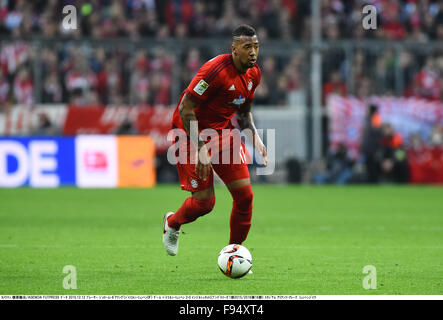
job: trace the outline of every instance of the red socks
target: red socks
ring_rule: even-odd
[[[184,224],[189,223],[206,214],[210,212],[213,208],[215,204],[215,196],[211,198],[207,199],[197,199],[191,196],[185,200],[179,210],[168,218],[168,223],[169,227],[179,230],[180,229],[180,225]]]
[[[253,194],[251,184],[243,187],[237,188],[230,191],[233,198],[233,206],[230,219],[230,244],[242,244],[246,239],[250,229],[251,225],[253,202]],[[197,199],[191,196],[192,197],[187,198],[177,212],[168,218],[168,223],[169,227],[179,230],[181,225],[184,224],[189,223],[206,214],[212,211],[215,204],[215,196],[208,199]]]
[[[246,186],[242,187],[231,190],[231,194],[233,198],[233,206],[230,219],[230,237],[229,244],[242,244],[242,242],[246,240],[249,230],[251,226],[252,210],[253,206],[253,194],[252,189],[250,184]]]

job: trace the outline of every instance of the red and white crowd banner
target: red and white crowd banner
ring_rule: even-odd
[[[166,138],[171,127],[171,122],[174,109],[170,107],[159,106],[151,107],[122,106],[98,107],[68,107],[65,105],[44,105],[31,108],[23,106],[17,106],[13,108],[7,113],[0,114],[0,136],[11,136],[34,135],[38,132],[40,114],[44,114],[48,117],[52,124],[59,128],[58,134],[71,136],[82,134],[116,134],[118,129],[128,120],[133,126],[133,133],[141,135],[148,135],[154,140],[157,153],[165,153],[170,145]]]
[[[174,109],[169,107],[158,106],[154,107],[139,107],[120,106],[116,107],[109,107],[105,108],[99,107],[69,107],[67,111],[66,118],[63,127],[63,135],[91,134],[115,134],[120,127],[127,121],[132,123],[135,133],[142,135],[149,135],[155,142],[157,152],[162,153],[166,152],[171,143],[167,141],[168,132],[171,128],[171,122]]]
[[[366,99],[361,99],[354,97],[344,97],[337,95],[329,95],[327,101],[327,106],[330,119],[329,124],[329,137],[330,145],[333,147],[341,143],[345,144],[348,148],[350,155],[355,158],[359,155],[364,121],[369,105],[373,104],[378,106],[378,111],[383,122],[389,123],[393,126],[395,130],[403,136],[403,141],[408,141],[411,134],[417,133],[421,135],[424,141],[428,141],[432,130],[434,126],[439,125],[443,126],[443,102],[437,101],[430,101],[418,98],[373,96]]]

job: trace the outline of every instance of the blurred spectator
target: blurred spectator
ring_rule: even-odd
[[[87,97],[90,91],[96,88],[97,84],[97,78],[96,74],[92,71],[85,57],[76,50],[72,59],[72,67],[67,72],[65,78],[65,86],[71,98],[74,94],[77,98],[81,94],[85,99],[87,104]]]
[[[31,107],[33,103],[33,83],[29,69],[26,67],[22,67],[19,71],[14,81],[14,85],[13,90],[15,100],[17,104],[27,105],[25,106]]]
[[[381,130],[381,118],[378,112],[378,106],[374,105],[370,105],[363,125],[362,138],[361,148],[362,160],[365,165],[367,174],[367,183],[376,183],[378,180],[378,165],[376,157],[376,151],[380,148]]]
[[[73,90],[72,91],[70,95],[69,104],[77,107],[86,106],[90,103],[89,102],[84,94],[81,89],[78,88]]]
[[[443,184],[443,125],[438,125],[433,128],[431,135],[431,151],[430,174],[430,183],[438,183]]]
[[[271,104],[270,95],[270,90],[267,83],[264,81],[260,83],[260,84],[256,89],[255,93],[254,94],[254,102],[258,105],[266,105]]]
[[[295,158],[291,158],[286,161],[287,176],[287,182],[290,183],[298,183],[302,182],[302,173],[303,171],[301,162]]]
[[[439,23],[441,24],[436,25],[435,30],[436,40],[439,41],[443,41],[443,23]]]
[[[7,111],[8,111],[9,107],[10,93],[10,86],[7,79],[4,75],[3,69],[0,69],[0,113]]]
[[[194,11],[193,4],[190,0],[172,0],[167,2],[165,10],[165,16],[166,22],[170,29],[174,29],[178,24],[184,24],[188,25],[193,18]],[[196,6],[197,5],[201,5],[201,2],[197,2]]]
[[[121,74],[116,60],[112,59],[104,62],[104,68],[98,73],[97,78],[97,92],[101,100],[104,104],[108,104],[111,100],[115,100],[117,96],[119,96],[123,83],[123,79]]]
[[[19,69],[21,65],[25,63],[29,57],[30,50],[29,45],[21,41],[17,41],[9,44],[2,44],[0,51],[0,61],[1,67],[6,74],[13,75]]]
[[[426,164],[429,160],[428,148],[426,146],[424,142],[419,134],[414,134],[410,136],[408,152],[409,166],[409,170],[410,182],[415,183],[424,183],[427,179]]]
[[[413,183],[443,183],[443,127],[439,126],[435,126],[430,137],[429,142],[424,141],[419,134],[411,135],[408,150],[407,148],[408,155],[410,182]]]
[[[277,68],[277,62],[275,57],[271,56],[262,57],[261,69],[262,75],[262,82],[266,88],[275,88],[271,91],[267,91],[267,98],[271,101],[277,101],[281,98],[281,94],[280,90],[276,90],[277,85],[278,86],[280,75]]]
[[[42,102],[45,103],[61,103],[62,101],[62,88],[60,84],[60,81],[56,72],[51,72],[45,79],[43,86],[42,93]]]
[[[415,76],[413,81],[413,94],[419,97],[426,98],[434,100],[440,100],[442,97],[442,81],[440,71],[439,71],[435,62],[435,60],[432,56],[427,58],[423,69],[418,72]]]
[[[292,54],[289,61],[288,65],[286,65],[282,76],[279,81],[279,90],[280,104],[298,108],[306,105],[307,101],[307,89],[305,77],[304,62],[306,57],[303,51],[299,51]],[[287,94],[287,99],[282,98]]]
[[[368,65],[371,63],[369,59],[369,55],[362,50],[359,50],[355,52],[351,67],[352,69],[352,78],[351,82],[353,85],[353,90],[350,92],[360,98],[364,98],[368,96],[373,93],[373,84],[369,75]]]
[[[327,95],[328,95],[332,93],[338,94],[342,96],[345,96],[347,92],[346,84],[342,80],[340,73],[338,71],[334,71],[330,74],[329,81],[323,84],[323,102],[325,103]]]
[[[376,153],[376,160],[378,164],[379,175],[378,178],[378,182],[399,183],[408,183],[408,169],[407,156],[405,151],[403,148],[403,140],[400,134],[394,132],[394,130],[391,124],[384,123],[381,128],[381,141],[380,146]]]
[[[139,52],[135,65],[134,71],[131,77],[130,90],[130,104],[148,104],[150,97],[150,82],[147,71],[148,67],[148,61],[143,53]]]
[[[431,133],[431,136],[430,141],[431,145],[438,147],[443,147],[443,125],[435,125]]]
[[[362,99],[365,98],[369,97],[373,92],[373,84],[370,78],[365,76],[366,77],[362,77],[358,83],[356,85],[358,86],[356,90],[356,96]]]
[[[414,68],[414,59],[413,55],[410,51],[406,50],[402,50],[400,53],[399,62],[399,66],[403,75],[403,80],[402,78],[403,83],[408,84],[412,83],[415,71]],[[407,96],[412,96],[412,93],[410,87],[409,89],[407,84],[404,90],[404,95]]]
[[[348,156],[346,146],[343,144],[339,144],[335,151],[331,152],[328,156],[326,162],[326,167],[327,171],[324,173],[317,173],[314,178],[315,183],[320,184],[328,183],[339,184],[346,184],[352,181],[352,172],[354,161]]]
[[[33,130],[32,134],[38,136],[48,136],[60,134],[59,130],[50,120],[47,114],[45,113],[40,113],[38,116],[38,123],[37,127]]]
[[[223,11],[220,17],[216,23],[216,28],[218,35],[226,36],[230,36],[230,35],[232,31],[232,26],[234,26],[240,24],[240,20],[236,13],[235,7],[234,6],[234,2],[231,0],[227,0],[222,3],[224,3],[223,7]],[[270,31],[267,28],[268,32]]]
[[[130,77],[129,100],[130,104],[147,104],[152,105],[157,104],[168,105],[171,101],[170,95],[172,79],[172,68],[174,61],[173,57],[168,52],[158,47],[149,58],[145,52],[141,50],[136,53],[133,63],[132,73]]]
[[[119,135],[137,135],[138,133],[138,131],[131,120],[128,118],[127,117],[115,131],[114,134]]]
[[[204,61],[202,60],[201,53],[199,49],[195,47],[191,47],[187,53],[186,61],[185,59],[184,64],[185,67],[182,70],[181,88],[184,89],[189,83],[198,71],[201,66],[203,65]]]
[[[383,37],[384,37],[390,40],[401,40],[405,38],[407,34],[405,25],[400,21],[400,5],[398,1],[384,1],[381,14],[381,28]]]
[[[393,92],[395,89],[395,70],[397,61],[394,50],[389,48],[384,50],[377,58],[375,68],[376,75],[378,79],[375,83],[376,87],[375,90],[378,92],[384,92],[382,93]]]

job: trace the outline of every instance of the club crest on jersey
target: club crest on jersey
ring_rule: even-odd
[[[198,187],[198,183],[195,179],[191,179],[191,185],[194,189]]]
[[[251,90],[253,85],[252,81],[249,81],[248,86],[248,90],[250,91]]]
[[[209,84],[207,83],[202,79],[194,88],[193,90],[198,94],[201,96],[206,91],[209,86]]]
[[[246,98],[244,96],[243,98],[241,94],[237,99],[235,99],[230,103],[236,106],[239,106],[245,102]]]

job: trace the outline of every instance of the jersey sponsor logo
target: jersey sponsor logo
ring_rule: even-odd
[[[232,85],[229,89],[229,91],[234,91],[235,89],[235,87],[233,83]]]
[[[249,81],[248,86],[248,90],[250,91],[251,90],[253,85],[252,81]]]
[[[202,79],[194,88],[193,90],[198,94],[201,96],[206,91],[209,86],[209,84]]]
[[[241,94],[237,99],[234,99],[231,103],[237,106],[238,106],[244,103],[246,99],[244,96],[243,98]]]

